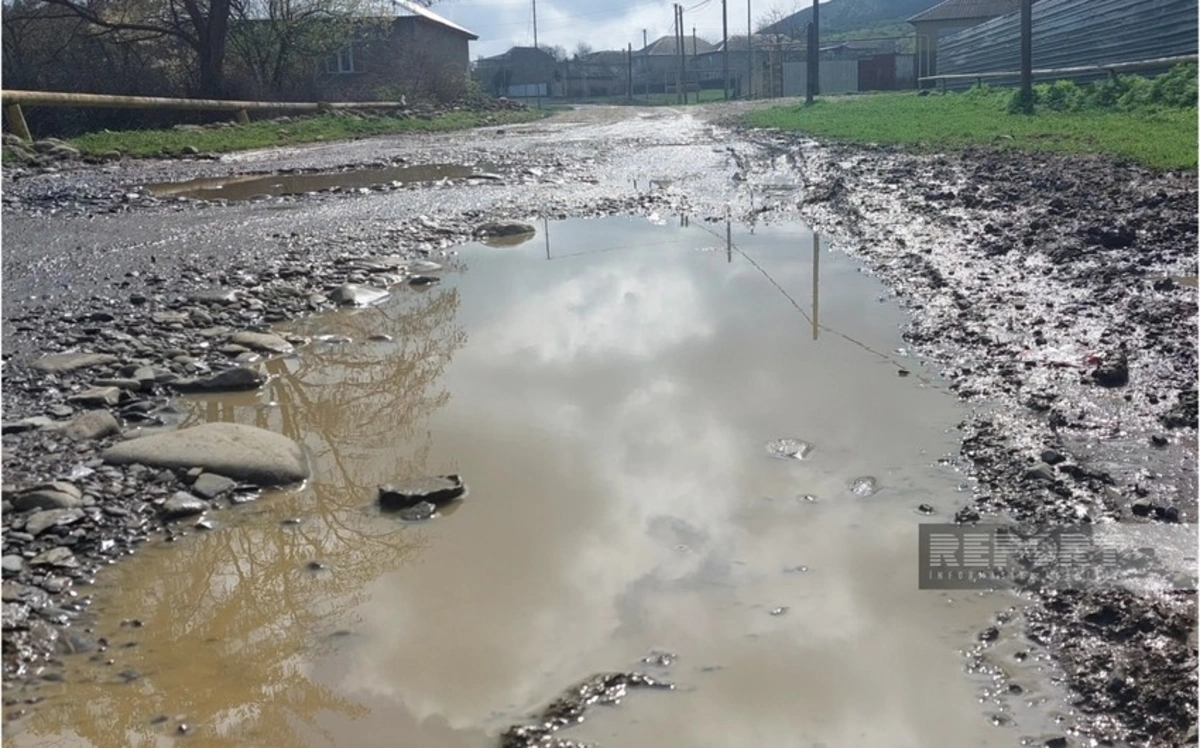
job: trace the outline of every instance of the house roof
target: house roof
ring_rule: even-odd
[[[643,49],[634,52],[634,56],[674,56],[678,54],[675,37],[664,36],[652,42]],[[718,47],[701,38],[695,38],[695,54],[702,54],[713,51]],[[685,34],[685,48],[688,55],[693,54],[693,37]]]
[[[478,40],[479,36],[465,28],[433,12],[424,6],[410,0],[391,0],[392,5],[397,9],[396,16],[408,15],[421,17],[429,21],[466,36],[471,40]]]
[[[554,62],[553,55],[543,49],[531,47],[515,46],[505,52],[491,57],[477,59],[477,62],[484,63],[508,63],[519,57],[523,57],[527,58],[541,56]]]
[[[907,19],[908,23],[913,24],[922,22],[979,19],[990,19],[1020,10],[1020,0],[945,0],[937,5]]]

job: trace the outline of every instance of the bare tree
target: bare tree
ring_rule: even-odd
[[[580,41],[575,48],[574,57],[577,60],[582,59],[593,53],[594,50],[592,46],[586,42]]]

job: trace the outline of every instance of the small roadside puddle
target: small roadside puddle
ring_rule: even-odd
[[[987,680],[965,674],[962,654],[997,611],[1015,602],[1007,595],[917,590],[918,521],[948,521],[963,499],[960,477],[938,459],[956,450],[960,406],[922,363],[904,356],[900,312],[880,285],[839,252],[814,252],[814,236],[802,226],[727,227],[701,221],[610,219],[540,224],[536,235],[509,246],[470,245],[446,261],[441,284],[399,290],[377,306],[303,320],[291,329],[322,340],[265,366],[275,377],[262,393],[188,398],[189,421],[230,420],[277,430],[305,445],[315,473],[306,487],[213,515],[218,529],[148,546],[98,579],[96,636],[108,637],[107,666],[77,658],[66,683],[47,685],[43,708],[5,728],[12,745],[170,745],[186,721],[188,746],[496,746],[501,733],[593,673],[639,668],[675,683],[675,691],[641,691],[555,736],[617,748],[661,745],[1008,746],[1049,731],[1014,704],[1016,727],[979,702]],[[453,512],[426,522],[406,523],[371,508],[377,486],[421,475],[461,474],[471,493]],[[1025,681],[1022,699],[1048,698],[1044,685]],[[130,617],[145,623],[134,631],[119,624]]]
[[[179,197],[201,200],[247,200],[253,198],[303,194],[338,188],[346,190],[366,189],[395,184],[403,184],[465,178],[486,173],[486,169],[466,165],[444,164],[429,164],[348,170],[344,171],[300,174],[242,175],[150,184],[144,187],[154,197]]]

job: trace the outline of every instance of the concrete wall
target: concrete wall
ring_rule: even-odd
[[[822,60],[819,66],[818,93],[823,94],[832,94],[856,92],[858,88],[858,60],[836,60],[828,61]],[[782,64],[783,76],[783,96],[807,96],[807,62],[786,62]]]

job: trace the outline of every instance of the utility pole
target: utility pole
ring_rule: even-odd
[[[678,60],[677,85],[677,98],[681,103],[686,104],[687,100],[686,92],[684,85],[686,51],[684,25],[684,8],[680,3],[677,7],[677,42],[679,55]]]
[[[676,2],[673,6],[673,18],[674,22],[673,29],[673,39],[675,47],[675,55],[676,91],[676,103],[680,103],[679,91],[680,63],[679,55],[681,54],[679,32],[679,6]]]
[[[724,100],[728,101],[729,97],[729,78],[728,33],[727,0],[722,0],[723,36],[723,80]]]
[[[1032,63],[1032,0],[1021,0],[1020,16],[1021,54],[1021,103],[1023,114],[1033,114]]]
[[[747,52],[748,56],[747,75],[747,87],[746,98],[749,99],[753,98],[754,51],[751,16],[751,0],[747,0]]]
[[[533,31],[535,52],[540,50],[538,44],[537,21],[536,0],[532,0],[533,18]],[[535,82],[536,108],[540,110],[541,86],[541,82]],[[535,54],[534,59],[540,61],[540,55]]]
[[[813,58],[813,66],[814,70],[813,79],[813,95],[820,94],[819,87],[820,51],[819,46],[820,29],[819,18],[819,0],[813,0],[813,19],[812,23],[813,35],[812,39],[815,50]]]

